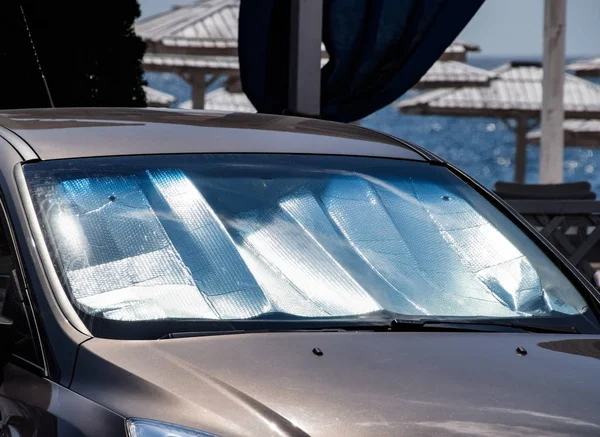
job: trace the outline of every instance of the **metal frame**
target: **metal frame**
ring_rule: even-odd
[[[84,340],[91,338],[82,334],[73,327],[62,313],[54,297],[40,260],[37,246],[32,236],[30,226],[20,195],[15,174],[23,162],[23,156],[37,156],[24,140],[16,134],[17,146],[0,138],[0,186],[2,190],[5,212],[12,233],[15,250],[19,257],[20,267],[18,272],[25,286],[20,287],[23,293],[26,289],[33,318],[44,353],[44,377],[67,387],[70,383],[79,346]],[[25,365],[35,372],[40,372],[39,368],[29,365],[21,359],[17,361]]]
[[[17,355],[12,356],[23,363],[32,370],[41,371],[42,376],[48,377],[48,362],[46,356],[46,352],[43,344],[37,319],[34,314],[30,291],[27,282],[22,259],[20,254],[12,224],[5,205],[4,194],[0,186],[0,230],[5,229],[6,233],[5,238],[10,247],[11,254],[13,258],[14,269],[17,273],[16,278],[12,278],[17,281],[23,296],[23,302],[28,325],[36,347],[41,356],[42,362],[42,366]]]
[[[21,157],[24,161],[39,159],[39,157],[35,152],[20,136],[4,126],[0,125],[0,139],[4,139]]]
[[[20,197],[22,201],[37,251],[42,263],[46,277],[50,283],[53,296],[62,312],[71,325],[81,333],[87,336],[92,337],[91,333],[82,321],[73,307],[55,270],[51,257],[50,252],[46,244],[40,224],[34,209],[33,202],[29,193],[23,170],[22,165],[15,166],[15,178],[17,182]]]

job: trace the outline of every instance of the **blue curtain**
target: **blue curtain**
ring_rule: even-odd
[[[323,23],[323,40],[331,61],[322,69],[321,116],[326,119],[347,122],[358,120],[391,103],[416,84],[466,25],[485,0],[324,0]],[[241,0],[239,27],[239,47],[240,71],[243,89],[259,112],[279,114],[287,110],[290,6],[290,0]]]

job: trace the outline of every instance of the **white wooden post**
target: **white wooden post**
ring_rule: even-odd
[[[564,138],[563,128],[564,116],[564,89],[566,10],[566,0],[545,0],[544,23],[543,86],[543,98],[540,151],[540,167],[539,180],[541,184],[559,183],[563,182]]]
[[[289,72],[289,97],[288,106],[291,111],[313,116],[319,115],[320,109],[321,67],[320,68],[321,56],[322,24],[323,10],[323,0],[291,0],[290,45]]]

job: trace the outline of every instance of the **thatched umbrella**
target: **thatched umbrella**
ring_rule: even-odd
[[[480,46],[474,44],[459,40],[455,40],[445,51],[440,60],[448,61],[450,60],[462,62],[466,61],[468,53],[471,52],[480,52]]]
[[[585,120],[573,119],[571,120],[566,120],[563,125],[564,135],[564,143],[566,147],[600,148],[600,120]],[[527,134],[527,140],[529,144],[539,145],[541,136],[540,130],[536,130]]]
[[[491,80],[496,77],[496,73],[461,62],[455,61],[440,61],[435,62],[414,88],[417,89],[432,89],[445,87],[480,86],[488,86]]]
[[[500,118],[516,134],[515,181],[521,183],[525,181],[527,133],[535,122],[539,122],[542,103],[542,80],[543,70],[539,63],[512,62],[493,70],[497,77],[491,80],[489,87],[473,87],[447,88],[430,91],[414,97],[402,100],[396,104],[401,113],[413,114]],[[590,119],[600,119],[600,86],[571,75],[565,75],[564,98],[565,118]]]
[[[577,76],[584,77],[600,77],[600,57],[590,59],[582,60],[572,63],[567,66],[567,70],[573,71]]]
[[[456,61],[437,61],[420,81],[415,88],[420,89],[430,89],[454,86],[488,86],[491,80],[497,76],[494,72],[475,67]],[[225,87],[218,88],[206,94],[204,108],[212,110],[219,110],[231,112],[256,112],[255,108],[242,90],[238,78],[230,77]],[[182,103],[179,107],[185,109],[192,109],[193,105],[192,99]]]
[[[175,7],[166,12],[138,21],[135,26],[135,32],[146,42],[147,50],[143,62],[145,71],[158,72],[169,72],[177,74],[191,85],[194,108],[204,108],[205,91],[219,75],[239,74],[239,66],[237,56],[237,40],[238,32],[239,0],[211,0]]]
[[[207,0],[175,7],[163,13],[140,20],[135,24],[135,32],[146,42],[147,48],[143,61],[145,71],[175,73],[191,85],[193,108],[198,109],[205,108],[205,92],[220,76],[239,77],[238,46],[238,25],[240,0]],[[322,52],[326,54],[323,45]]]
[[[163,72],[176,73],[192,86],[192,106],[197,109],[207,107],[205,92],[219,76],[225,75],[232,78],[239,77],[238,48],[238,25],[240,0],[206,0],[176,7],[163,13],[140,20],[135,24],[135,32],[146,42],[147,48],[143,61],[144,69],[149,72]],[[440,61],[454,61],[432,67],[430,78],[426,74],[424,87],[467,85],[474,86],[486,85],[488,79],[483,71],[455,61],[465,61],[468,53],[481,51],[479,46],[462,41],[455,41],[446,50]],[[322,65],[327,62],[327,55],[324,45],[321,45]]]

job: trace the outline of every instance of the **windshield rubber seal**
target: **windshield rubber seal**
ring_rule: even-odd
[[[89,337],[93,337],[91,333],[77,313],[70,300],[57,274],[48,249],[29,191],[23,170],[23,164],[29,163],[27,162],[15,166],[14,175],[18,190],[20,199],[26,216],[27,225],[33,238],[37,254],[40,259],[44,274],[48,283],[50,286],[51,294],[62,313],[71,326],[81,333]]]

